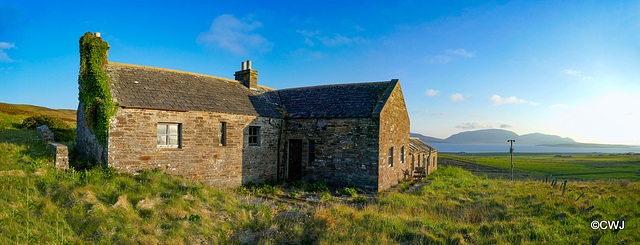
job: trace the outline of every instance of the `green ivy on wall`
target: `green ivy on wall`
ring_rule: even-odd
[[[79,39],[80,47],[80,56],[81,60],[79,78],[79,100],[83,105],[86,125],[91,125],[92,131],[100,144],[106,147],[106,140],[108,135],[109,119],[115,114],[117,106],[114,102],[110,93],[109,84],[107,75],[102,68],[107,62],[107,52],[109,48],[108,43],[103,41],[100,37],[95,37],[93,33],[87,32]]]

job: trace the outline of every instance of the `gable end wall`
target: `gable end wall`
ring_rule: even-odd
[[[411,165],[409,156],[409,140],[410,122],[401,88],[400,83],[396,83],[396,85],[391,92],[385,104],[380,113],[379,156],[379,173],[378,190],[384,190],[394,185],[398,184],[398,180],[404,177],[403,171],[410,169]],[[389,167],[389,151],[390,147],[394,147],[394,162],[393,167]],[[405,159],[403,164],[400,158],[401,154],[401,149],[404,145]]]

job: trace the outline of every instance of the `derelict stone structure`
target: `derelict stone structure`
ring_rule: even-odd
[[[424,142],[417,138],[409,138],[410,146],[409,161],[412,169],[418,167],[425,168],[426,174],[430,174],[437,169],[437,155],[438,151]]]
[[[110,120],[106,146],[97,145],[90,128],[84,125],[82,106],[78,109],[78,150],[119,171],[128,172],[157,168],[169,173],[204,182],[212,186],[233,187],[252,182],[261,183],[272,180],[295,180],[318,181],[338,186],[357,186],[374,191],[383,190],[398,183],[404,171],[412,167],[409,161],[409,119],[398,79],[382,82],[333,85],[277,90],[258,85],[256,72],[247,61],[235,75],[235,80],[165,69],[108,62],[101,68],[108,75],[111,94],[118,107],[116,113]]]

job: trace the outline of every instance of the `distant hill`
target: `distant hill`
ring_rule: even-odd
[[[519,136],[515,133],[510,131],[498,129],[483,129],[485,130],[468,131],[459,133],[452,135],[446,139],[446,141],[458,143],[479,143],[483,144],[490,143],[503,143],[510,139],[517,139]]]
[[[70,122],[76,122],[76,110],[62,109],[52,109],[44,107],[36,106],[31,105],[0,103],[0,113],[12,115],[32,116],[33,115],[47,115],[57,117],[65,121]]]
[[[415,133],[410,133],[410,137],[418,138],[424,142],[427,143],[449,143],[449,142],[443,139],[427,136],[421,134]]]
[[[577,144],[572,138],[565,138],[558,136],[538,133],[526,134],[521,136],[511,131],[499,129],[483,129],[485,130],[467,131],[452,135],[445,140],[450,142],[463,143],[489,144],[492,143],[503,143],[510,139],[516,140],[517,143],[522,144],[545,145],[555,145],[564,144],[562,145]]]

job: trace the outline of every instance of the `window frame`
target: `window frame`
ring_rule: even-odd
[[[394,147],[390,147],[389,149],[388,166],[390,167],[394,167],[394,157],[393,155],[394,151]]]
[[[249,126],[248,129],[248,145],[251,146],[260,146],[261,144],[261,136],[260,138],[261,132],[261,127],[259,126]],[[255,134],[252,134],[252,129],[256,130],[255,131]],[[252,139],[255,139],[255,142],[252,142]]]
[[[180,123],[172,123],[161,122],[157,123],[157,129],[156,131],[157,135],[156,140],[156,144],[158,148],[182,148],[182,124]],[[171,135],[176,137],[176,144],[169,144]],[[176,127],[176,133],[174,134],[170,133],[170,129],[172,125]],[[164,137],[164,144],[159,144],[161,143],[157,140],[161,137]],[[160,133],[160,127],[165,127],[165,133]]]
[[[219,146],[227,146],[227,138],[228,140],[227,133],[227,122],[220,122],[220,127],[219,142]]]
[[[405,147],[403,146],[401,147],[400,158],[400,163],[405,163]]]
[[[308,155],[308,161],[309,163],[313,163],[316,159],[315,149],[316,147],[316,141],[314,140],[309,140]]]

